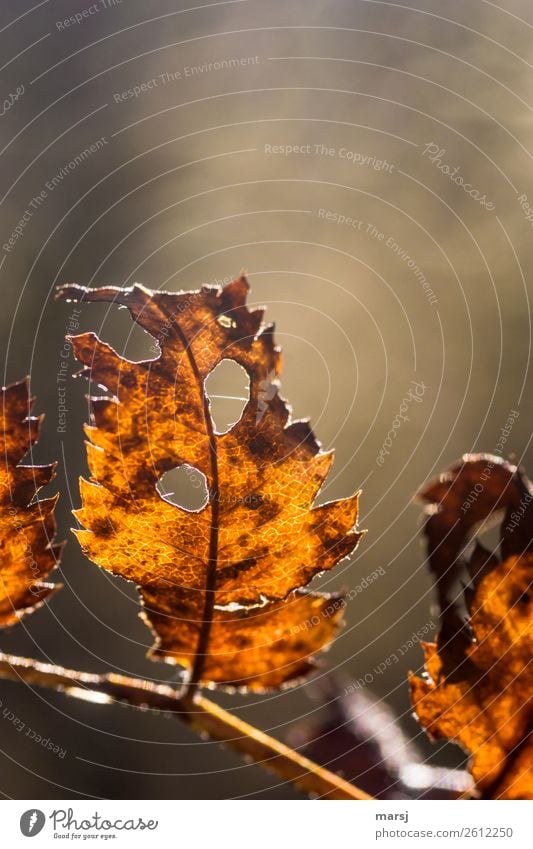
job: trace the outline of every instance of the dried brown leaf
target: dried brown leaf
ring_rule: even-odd
[[[107,301],[127,306],[134,320],[160,342],[161,354],[154,359],[133,364],[89,332],[71,340],[86,377],[105,388],[106,397],[92,398],[93,421],[87,429],[91,481],[81,481],[83,506],[76,514],[84,529],[76,533],[87,556],[103,568],[137,583],[143,600],[145,618],[158,639],[151,655],[185,666],[194,682],[264,690],[292,683],[312,668],[310,657],[326,647],[334,637],[342,616],[342,600],[302,590],[318,573],[328,570],[353,551],[361,535],[355,530],[359,495],[317,507],[312,506],[331,466],[333,452],[323,453],[307,421],[291,421],[289,409],[271,378],[281,372],[281,355],[273,340],[273,327],[262,325],[263,310],[246,307],[248,284],[243,276],[223,288],[203,287],[200,291],[175,293],[153,292],[138,285],[128,289],[62,286],[59,296],[70,300]],[[244,368],[250,378],[250,397],[239,422],[223,435],[215,432],[204,380],[222,359],[232,359]],[[210,499],[203,509],[194,513],[164,501],[155,488],[162,474],[185,464],[204,474]]]
[[[37,501],[35,497],[41,488],[50,482],[54,476],[55,465],[20,465],[21,461],[38,438],[41,418],[30,415],[33,400],[29,395],[29,381],[26,379],[2,389],[0,417],[0,506],[2,562],[0,570],[0,628],[17,624],[21,617],[39,607],[59,587],[44,580],[59,561],[62,545],[53,543],[56,530],[54,512],[57,496]]]
[[[441,614],[442,626],[438,643],[424,645],[426,677],[410,676],[412,700],[418,719],[432,737],[449,739],[461,744],[471,757],[470,767],[477,788],[484,797],[515,799],[533,798],[533,665],[533,621],[531,605],[531,581],[533,572],[531,486],[517,468],[493,458],[492,473],[484,479],[488,456],[467,458],[423,491],[425,500],[435,499],[426,527],[430,557],[441,578],[461,560],[471,582],[462,589],[468,618],[463,622],[449,611],[457,609],[456,599],[440,594],[446,605]],[[475,523],[483,521],[496,510],[505,510],[500,546],[503,560],[478,544],[468,560],[464,551]],[[469,491],[476,493],[474,512],[464,511]]]

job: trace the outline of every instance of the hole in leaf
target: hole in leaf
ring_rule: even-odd
[[[99,337],[109,344],[122,356],[133,362],[138,362],[157,358],[160,354],[160,347],[156,339],[137,323],[132,321],[129,311],[124,305],[117,308],[110,309],[108,303],[101,307],[102,318],[99,328]]]
[[[191,512],[198,512],[204,508],[208,501],[208,489],[205,475],[196,468],[188,464],[183,464],[164,473],[157,482],[156,488],[160,496],[167,502]]]
[[[224,359],[213,369],[206,379],[205,388],[210,401],[211,413],[217,433],[222,434],[226,433],[238,422],[249,399],[249,377],[245,370],[233,360]]]
[[[500,536],[501,534],[497,517],[495,516],[484,521],[476,531],[476,535],[483,546],[485,548],[492,553],[497,554],[500,543]]]
[[[237,327],[237,324],[234,318],[225,314],[220,314],[217,319],[218,323],[223,327],[227,329],[233,329]]]

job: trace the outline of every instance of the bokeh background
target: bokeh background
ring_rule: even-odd
[[[30,373],[37,411],[47,414],[34,462],[59,461],[58,477],[46,494],[60,490],[59,537],[69,540],[57,579],[66,585],[48,606],[1,636],[1,649],[89,671],[110,670],[165,681],[175,677],[174,669],[144,660],[151,637],[139,619],[135,588],[87,563],[70,532],[70,509],[79,505],[77,477],[86,472],[82,427],[88,416],[84,382],[68,378],[66,427],[60,429],[57,376],[72,307],[53,301],[54,287],[61,282],[126,285],[138,280],[151,288],[186,289],[228,280],[246,268],[252,287],[251,302],[266,305],[284,352],[283,394],[291,400],[295,417],[309,416],[324,447],[337,449],[334,469],[320,499],[346,496],[363,487],[361,524],[369,533],[355,554],[320,582],[328,589],[353,589],[381,566],[381,573],[347,605],[345,629],[326,658],[341,688],[370,673],[372,691],[397,712],[402,729],[432,764],[461,765],[462,753],[452,745],[430,745],[411,716],[405,674],[420,667],[421,652],[416,644],[380,675],[373,670],[421,631],[431,632],[433,594],[419,533],[420,509],[412,500],[419,486],[465,452],[481,450],[513,456],[531,469],[530,288],[533,236],[526,203],[533,204],[532,13],[526,0],[402,4],[377,0],[239,0],[193,4],[177,0],[82,2],[3,0],[0,11],[1,69],[1,183],[2,379],[5,384]],[[16,798],[302,798],[297,791],[214,743],[200,740],[175,720],[114,706],[102,707],[14,683],[0,682],[2,706],[66,752],[60,758],[25,736],[0,715],[1,794]],[[215,696],[222,704],[283,740],[324,711],[316,686],[306,685],[271,697]],[[150,356],[151,339],[131,324],[128,313],[106,305],[84,305],[78,322],[136,360]],[[409,409],[387,451],[380,455],[406,396]],[[212,389],[222,395],[240,394],[229,374]],[[217,415],[231,419],[239,402],[217,400]],[[27,209],[32,213],[14,245],[7,241]],[[471,196],[450,178],[454,168],[472,188]],[[501,430],[516,412],[503,446]],[[423,386],[416,402],[408,390]]]

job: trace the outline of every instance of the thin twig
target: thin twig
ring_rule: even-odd
[[[63,692],[75,697],[100,703],[123,702],[134,707],[170,712],[201,734],[205,734],[248,757],[269,771],[307,793],[325,799],[343,799],[362,800],[372,798],[352,784],[297,753],[289,747],[234,716],[199,694],[192,700],[181,697],[172,687],[110,673],[102,675],[75,671],[29,659],[0,653],[0,677]]]

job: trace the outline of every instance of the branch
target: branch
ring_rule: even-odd
[[[101,675],[75,671],[25,658],[0,653],[0,678],[24,682],[28,684],[64,692],[74,697],[101,703],[123,702],[133,707],[169,711],[201,734],[205,734],[248,757],[269,771],[307,793],[326,799],[343,799],[362,800],[372,798],[355,786],[297,753],[292,749],[231,714],[199,694],[192,700],[181,697],[172,687],[110,673]]]

